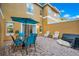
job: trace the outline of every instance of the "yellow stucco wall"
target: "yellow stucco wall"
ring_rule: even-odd
[[[41,9],[38,5],[34,4],[33,3],[34,8],[34,12],[33,16],[32,16],[28,14],[27,13],[26,8],[27,10],[26,5],[27,4],[21,3],[5,3],[1,4],[1,9],[3,13],[4,17],[3,21],[2,22],[2,26],[5,26],[3,27],[2,28],[3,31],[1,31],[5,33],[2,34],[4,38],[4,40],[10,40],[12,38],[10,36],[6,36],[6,27],[5,23],[9,21],[13,21],[11,19],[11,16],[22,17],[27,18],[31,17],[36,20],[39,21],[38,25],[41,24],[40,20],[41,22],[40,11]],[[20,30],[21,25],[19,24],[21,23],[15,22],[14,25],[14,33],[16,30]],[[38,31],[39,33],[39,29],[38,27]]]
[[[48,30],[52,33],[54,33],[56,31],[60,32],[60,35],[64,34],[62,33],[75,34],[79,34],[79,20],[77,21],[64,22],[55,24],[48,24],[47,27],[48,25]]]
[[[47,32],[45,31],[49,31],[48,30],[52,33],[56,31],[59,31],[61,33],[66,33],[79,34],[79,29],[78,24],[79,26],[79,21],[69,22],[64,22],[56,24],[47,24],[47,20],[49,19],[45,18],[42,18],[40,14],[41,7],[37,6],[39,5],[34,4],[34,14],[32,16],[28,14],[27,15],[26,8],[26,4],[21,3],[15,4],[17,3],[13,4],[14,3],[10,4],[1,4],[1,7],[4,17],[0,23],[2,35],[1,40],[2,43],[4,40],[8,40],[12,39],[8,36],[6,36],[6,29],[5,25],[6,27],[5,23],[9,21],[11,21],[11,17],[10,19],[11,16],[22,17],[28,18],[31,17],[36,20],[39,21],[38,26],[38,33],[40,33],[39,28],[40,25],[44,26],[43,27],[43,34]],[[16,22],[15,24],[14,22],[14,33],[16,30],[20,30],[20,26],[21,28],[20,23]],[[43,10],[43,12],[44,16],[48,16],[48,8],[51,8],[49,6],[45,6]]]
[[[46,24],[48,23],[48,19],[46,18],[44,19],[43,20],[43,34],[47,32],[45,31],[50,31],[50,33],[54,33],[55,31],[59,31],[60,33],[61,34],[66,33],[75,34],[79,34],[79,28],[78,24],[79,26],[79,21],[74,21],[70,22],[72,21],[68,22],[64,22],[55,24]],[[48,8],[51,8],[48,6],[47,5],[44,9],[44,11],[47,11],[45,12],[44,13],[44,16],[47,16],[49,14],[47,13],[48,11],[47,12]],[[58,20],[60,20],[59,18]],[[52,11],[53,11],[53,10],[52,9]],[[56,20],[57,20],[57,19],[56,18]]]
[[[47,18],[43,18],[42,22],[44,23],[42,23],[43,29],[43,35],[47,30],[46,31],[47,23]],[[48,6],[45,6],[43,9],[43,13],[44,11],[43,15],[44,17],[48,15]]]
[[[2,38],[1,33],[2,35],[1,31],[0,32],[0,44],[1,42],[1,36]],[[0,23],[0,30],[1,30],[1,21]],[[1,47],[1,43],[0,45]]]
[[[53,17],[53,16],[48,14],[49,8],[54,14],[59,15],[56,11],[55,13],[55,10],[49,6],[47,5],[46,5],[43,10],[44,12],[44,17],[49,16]],[[47,27],[48,22],[53,22],[53,20],[49,21],[51,20],[48,20],[48,18],[43,18],[43,34],[47,32],[45,31],[49,31],[46,29],[48,29],[48,25]],[[60,19],[55,19],[58,20]]]
[[[4,20],[3,22],[1,18],[0,25],[0,44],[1,42],[0,46],[4,45],[3,44],[3,39],[5,38],[4,35],[5,34],[4,29],[5,28],[4,25]]]

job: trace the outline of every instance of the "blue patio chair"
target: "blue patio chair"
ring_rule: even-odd
[[[31,33],[29,37],[26,39],[25,38],[24,44],[25,42],[25,46],[29,46],[33,44],[35,44],[36,39],[37,35],[38,34],[35,34]]]
[[[19,32],[19,37],[24,37],[25,33],[23,32]]]
[[[37,35],[38,34],[35,34],[31,33],[29,37],[24,40],[24,46],[26,47],[30,47],[28,46],[34,45],[35,51],[36,51],[35,43]]]
[[[23,44],[22,40],[18,38],[16,40],[15,38],[14,44],[15,42],[15,46],[19,46]]]
[[[14,44],[15,46],[19,46],[23,44],[23,41],[19,38],[14,39],[14,38],[15,37],[11,36]]]
[[[23,41],[19,38],[15,39],[14,38],[12,35],[10,35],[12,39],[14,44],[13,43],[14,48],[13,48],[15,52],[16,48],[17,50],[19,46],[20,47],[22,48]]]

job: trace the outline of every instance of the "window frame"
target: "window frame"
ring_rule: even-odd
[[[48,15],[51,15],[51,13],[55,13],[49,8],[48,9]]]
[[[32,3],[26,3],[26,12],[27,12],[27,14],[33,15],[34,14],[34,5]],[[32,8],[29,7],[29,4],[31,4],[32,5]],[[29,9],[32,9],[32,12],[29,11]],[[28,8],[30,8],[28,9]]]
[[[6,36],[14,35],[14,32],[13,30],[13,33],[9,33],[8,30],[8,26],[11,25],[12,25],[12,29],[14,30],[14,23],[15,22],[10,21],[9,22],[5,22],[6,28]]]
[[[48,9],[48,15],[54,17],[55,18],[59,18],[60,17],[59,14],[53,11],[49,8]],[[49,12],[50,10],[50,14]]]

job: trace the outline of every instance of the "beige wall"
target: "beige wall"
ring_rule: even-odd
[[[46,31],[50,31],[52,33],[56,32],[54,31],[59,31],[61,35],[64,33],[77,34],[79,34],[79,21],[74,21],[70,22],[72,21],[68,22],[64,22],[55,24],[46,24],[48,23],[48,19],[46,18],[44,19],[43,20],[43,33],[46,33]],[[47,12],[47,9],[51,7],[47,6],[44,8],[44,10],[45,11],[44,13],[45,16],[49,15],[47,13]],[[60,20],[59,18],[58,20]],[[53,11],[53,10],[52,9],[52,11]],[[56,20],[57,20],[57,19],[56,18]]]
[[[44,12],[44,17],[47,16],[51,16],[52,18],[52,16],[48,14],[48,11],[49,9],[53,11],[51,12],[55,12],[53,13],[58,15],[56,16],[60,15],[56,12],[55,11],[55,10],[49,6],[47,5],[46,5],[43,10]],[[46,33],[46,32],[48,28],[47,24],[49,23],[47,22],[54,22],[47,19],[48,18],[43,18],[43,34]],[[55,19],[58,20],[60,19]]]
[[[54,13],[52,14],[56,14],[58,17],[59,13],[58,14],[53,6],[51,7],[48,5],[46,5],[43,10],[44,10],[44,16],[48,16],[49,15],[48,12],[50,10]],[[52,16],[51,14],[50,16]]]
[[[61,35],[64,33],[75,34],[79,34],[79,20],[77,21],[65,22],[60,23],[56,24],[54,24],[48,25],[48,30],[52,33],[56,32],[54,31],[59,31]]]
[[[4,38],[5,31],[4,33],[5,28],[4,25],[4,21],[2,21],[3,19],[0,21],[0,44],[1,42],[0,46],[4,45],[3,44],[3,40],[5,37]]]
[[[1,28],[1,21],[0,22],[0,44],[1,42],[1,36],[2,38],[1,33],[2,35]],[[0,21],[1,19],[0,17]],[[1,47],[1,43],[0,45]],[[1,17],[1,14],[0,16]]]
[[[52,33],[56,31],[59,31],[60,33],[72,33],[73,34],[74,33],[74,34],[79,34],[79,28],[78,25],[79,25],[79,21],[74,21],[74,22],[63,22],[64,23],[52,24],[52,25],[49,25],[47,24],[47,18],[44,19],[42,19],[42,17],[40,16],[40,10],[41,10],[41,7],[38,6],[38,5],[34,4],[34,13],[33,16],[31,16],[31,15],[27,14],[27,12],[26,12],[26,4],[20,3],[17,4],[15,3],[15,4],[1,4],[1,7],[4,17],[0,23],[1,24],[1,29],[2,29],[2,39],[4,39],[4,40],[10,40],[11,38],[5,35],[6,34],[6,27],[5,27],[5,22],[11,21],[11,18],[10,18],[11,16],[16,16],[16,17],[25,17],[25,18],[32,17],[34,19],[40,22],[38,23],[38,33],[39,33],[39,26],[42,24],[43,27],[43,33],[46,33],[47,30],[49,30]],[[47,16],[48,15],[48,8],[51,8],[49,6],[45,6],[44,9],[43,9],[44,13],[43,12],[44,16]],[[14,23],[14,33],[15,31],[20,29],[20,23],[17,22],[17,23]],[[53,11],[53,10],[52,10]],[[43,24],[42,23],[43,23]],[[2,41],[3,41],[3,40]]]
[[[5,25],[6,27],[5,23],[9,21],[13,21],[11,20],[11,16],[21,17],[28,18],[31,16],[32,18],[38,21],[39,21],[38,26],[41,22],[40,21],[42,20],[40,16],[40,11],[41,9],[38,5],[34,4],[33,3],[34,7],[34,15],[32,16],[28,14],[27,13],[26,8],[26,4],[20,3],[3,3],[5,4],[1,4],[1,7],[4,17],[2,25],[5,27],[2,27],[4,34],[3,33],[4,39],[5,40],[10,40],[12,38],[8,36],[6,36],[6,29]],[[16,30],[20,30],[20,26],[21,28],[20,23],[16,22],[15,24],[14,22],[14,33]],[[39,33],[39,29],[38,27],[38,31]]]
[[[4,29],[1,28],[4,28],[4,24],[3,26],[4,21],[2,21],[2,15],[0,13],[0,46],[2,46],[3,42],[2,38],[3,39],[4,39],[3,34],[4,36]]]

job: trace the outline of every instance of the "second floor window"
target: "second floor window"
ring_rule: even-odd
[[[52,15],[53,13],[54,12],[50,9],[48,9],[48,15]]]
[[[32,3],[28,3],[27,6],[27,12],[32,13],[33,13],[33,8],[34,10],[33,5]]]
[[[42,10],[40,10],[40,14],[42,17]]]
[[[53,17],[58,18],[59,16],[59,14],[58,14],[52,10],[50,9],[48,9],[48,15],[52,16]]]

